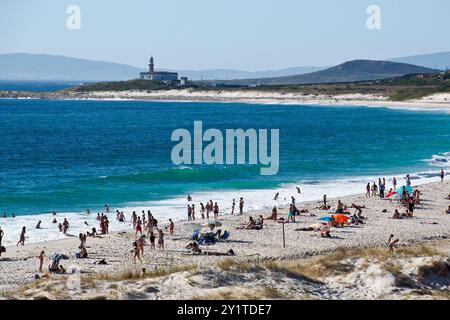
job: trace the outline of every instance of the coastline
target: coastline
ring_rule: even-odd
[[[333,239],[319,238],[316,232],[303,232],[294,230],[309,225],[330,212],[316,209],[319,201],[302,202],[301,207],[307,208],[309,212],[301,215],[295,223],[285,223],[286,235],[286,248],[282,248],[281,224],[267,221],[264,230],[236,230],[236,226],[247,221],[249,214],[256,218],[261,214],[267,217],[270,210],[260,210],[237,215],[219,216],[223,224],[221,229],[231,231],[230,241],[220,242],[212,246],[201,246],[202,250],[225,253],[232,248],[236,254],[233,258],[247,264],[255,261],[289,261],[304,260],[310,257],[332,253],[338,250],[351,248],[361,250],[384,247],[390,233],[399,238],[401,248],[424,243],[434,243],[445,249],[447,257],[450,253],[448,242],[450,235],[450,216],[443,213],[450,203],[444,198],[450,191],[450,180],[421,185],[423,204],[416,209],[414,218],[405,220],[391,220],[393,209],[405,210],[395,202],[374,198],[367,199],[363,194],[339,197],[346,204],[356,203],[367,207],[362,214],[368,218],[364,225],[332,229]],[[3,271],[0,275],[0,295],[10,296],[11,292],[23,286],[36,284],[34,277],[37,273],[37,256],[40,250],[45,250],[47,257],[55,253],[62,253],[69,256],[69,260],[62,262],[68,270],[76,270],[88,276],[99,277],[106,274],[112,275],[130,271],[137,272],[144,266],[149,270],[167,267],[188,268],[195,264],[197,270],[208,270],[218,263],[225,263],[229,257],[187,255],[186,245],[192,232],[199,225],[186,221],[181,221],[176,223],[174,236],[166,235],[166,251],[150,251],[146,245],[142,264],[132,264],[131,243],[136,238],[131,230],[113,233],[96,238],[88,238],[87,247],[89,254],[89,259],[79,259],[73,258],[79,243],[77,237],[41,243],[28,244],[23,247],[8,247],[6,252],[0,259],[0,263]],[[160,299],[175,299],[187,293],[177,289],[176,282],[181,276],[184,283],[190,270],[177,270],[173,275],[159,276],[152,280],[161,292],[163,286],[169,286],[168,290],[177,291],[178,293],[159,295]],[[72,276],[51,275],[48,279],[41,282],[65,281]],[[108,266],[94,263],[104,257],[108,262]],[[38,290],[29,296],[43,295],[43,290]],[[286,216],[286,209],[279,209],[279,216]],[[335,207],[337,199],[330,199],[331,207]],[[131,290],[124,290],[124,295]],[[195,297],[195,291],[190,298]],[[145,298],[152,298],[151,294]],[[46,259],[44,266],[48,264]]]
[[[36,92],[0,91],[0,98],[7,99],[45,99],[68,100],[124,100],[180,102],[213,102],[236,103],[275,104],[341,106],[354,106],[377,107],[396,108],[414,110],[425,110],[434,111],[443,110],[447,111],[450,110],[450,93],[438,93],[419,99],[400,101],[390,101],[387,97],[377,94],[362,94],[316,95],[291,92],[284,92],[270,91],[266,92],[246,90],[204,90],[173,89],[169,90],[157,90],[151,91],[139,90],[117,91],[79,92]]]

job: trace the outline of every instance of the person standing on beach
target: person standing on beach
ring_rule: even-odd
[[[195,218],[195,204],[192,204],[191,208],[192,212],[192,219],[194,222]]]
[[[17,247],[20,243],[23,247],[25,243],[25,238],[26,228],[27,227],[23,226],[20,236],[20,238],[17,244]]]
[[[241,214],[243,214],[244,200],[242,196],[240,199],[239,205],[240,213]]]
[[[217,201],[214,205],[213,214],[214,212],[214,218],[217,219],[219,214],[219,207],[217,203]]]
[[[392,180],[394,192],[396,189],[397,185],[397,181],[395,177],[394,176]]]
[[[211,207],[209,202],[207,202],[206,205],[206,216],[209,221],[209,215],[212,208]]]
[[[205,207],[203,203],[200,203],[200,211],[202,220],[205,219]]]
[[[45,252],[43,250],[39,253],[41,254],[37,257],[39,262],[39,272],[41,272],[42,274],[43,270],[42,270],[45,254]]]
[[[152,230],[150,233],[149,240],[150,238],[150,248],[151,250],[155,250],[155,236]]]
[[[442,168],[440,173],[441,183],[445,180],[444,179],[445,173],[443,169]]]
[[[143,258],[144,252],[144,245],[146,244],[145,241],[145,235],[141,235],[138,239],[137,241],[137,245],[139,249],[140,253],[140,254]]]
[[[192,210],[190,205],[188,205],[187,208],[188,221],[191,221],[192,219]]]
[[[170,235],[172,235],[173,237],[174,231],[174,223],[171,218],[170,220],[169,218],[169,231]]]
[[[160,250],[164,250],[164,234],[162,230],[163,229],[158,229],[158,247]]]
[[[136,263],[136,259],[138,259],[142,264],[142,261],[140,255],[140,251],[136,240],[135,242],[134,240],[133,245],[133,250],[130,252],[134,253],[133,259],[134,263]]]
[[[140,235],[142,235],[142,223],[140,218],[139,216],[136,223],[135,236],[136,236],[139,231]]]
[[[327,208],[327,196],[325,193],[323,197],[324,208]]]
[[[131,218],[133,226],[133,229],[136,229],[137,220],[137,216],[134,210],[132,213],[132,214]]]
[[[2,252],[2,249],[1,251],[2,245],[2,239],[4,235],[4,233],[2,229],[1,228],[0,226],[0,257]]]
[[[371,190],[370,181],[366,186],[366,198],[370,198],[371,196]]]
[[[233,199],[232,202],[232,207],[231,214],[233,215],[234,214],[235,204],[235,199]]]
[[[411,181],[410,176],[408,173],[406,176],[406,182],[407,186],[411,186]]]
[[[296,199],[292,196],[291,197],[291,201],[292,205],[296,205],[295,204]]]

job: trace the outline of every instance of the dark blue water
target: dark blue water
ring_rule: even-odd
[[[26,81],[0,80],[0,91],[23,91],[40,92],[55,91],[68,88],[74,86],[80,85],[82,83],[79,81],[69,81],[71,82],[63,81]]]
[[[189,103],[122,101],[58,101],[36,100],[0,100],[0,212],[14,212],[18,214],[37,214],[51,210],[70,211],[101,207],[105,202],[112,206],[126,205],[132,202],[165,199],[198,191],[274,188],[282,183],[298,181],[312,182],[399,172],[412,172],[437,171],[425,159],[450,151],[450,114],[436,112],[406,111],[377,108],[353,107],[328,107],[210,103]],[[175,143],[170,140],[172,131],[178,128],[192,129],[194,120],[202,120],[204,128],[216,128],[222,130],[229,128],[276,128],[280,129],[280,170],[277,176],[260,176],[258,166],[190,166],[178,168],[172,164],[170,154]],[[438,158],[441,163],[447,161],[446,156]]]

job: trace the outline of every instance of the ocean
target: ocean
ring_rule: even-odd
[[[186,215],[186,195],[191,194],[197,207],[211,199],[218,202],[223,213],[229,213],[232,199],[245,198],[247,210],[269,208],[274,205],[286,205],[293,194],[298,202],[319,199],[326,193],[328,198],[364,192],[367,182],[384,176],[389,181],[395,175],[400,182],[406,173],[412,174],[413,184],[437,181],[440,168],[450,169],[450,115],[444,111],[404,110],[378,107],[314,106],[272,104],[268,105],[236,103],[64,100],[2,99],[0,103],[0,214],[6,213],[9,218],[0,218],[0,226],[5,232],[4,243],[13,245],[17,242],[21,226],[28,226],[27,241],[36,242],[64,237],[51,222],[53,216],[49,213],[56,210],[59,221],[66,217],[71,223],[70,232],[75,235],[97,225],[95,217],[107,203],[110,207],[111,230],[130,228],[128,223],[122,224],[115,221],[115,210],[120,209],[129,218],[132,211],[150,210],[164,224],[168,218],[183,219]],[[193,122],[201,119],[204,129],[280,129],[280,172],[273,176],[261,176],[259,165],[193,165],[175,166],[171,161],[171,150],[176,143],[171,141],[172,131],[181,127],[193,131]],[[43,230],[33,229],[38,220],[42,220]],[[275,192],[280,192],[280,200],[272,200]],[[297,195],[296,186],[301,188],[302,193]],[[89,208],[92,214],[88,216],[84,211]],[[12,212],[17,218],[9,217]]]
[[[19,91],[42,92],[55,91],[68,88],[73,86],[82,84],[82,81],[29,81],[7,80],[0,80],[0,91]]]

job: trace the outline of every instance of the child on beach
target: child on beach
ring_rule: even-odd
[[[39,261],[39,272],[43,273],[41,272],[44,272],[42,270],[45,254],[43,250],[39,253],[41,254],[37,257]]]

